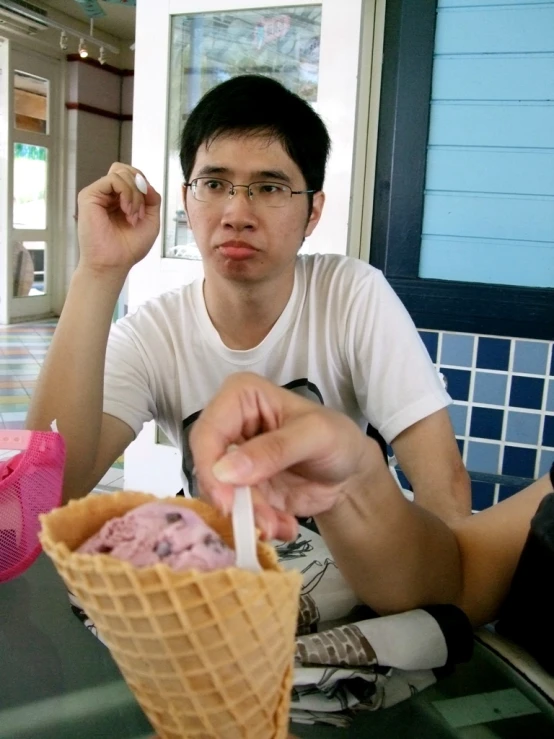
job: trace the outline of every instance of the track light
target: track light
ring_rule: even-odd
[[[101,65],[104,65],[106,62],[105,51],[103,46],[101,46],[99,52],[99,56],[98,60]]]
[[[87,49],[83,38],[80,38],[78,52],[80,57],[84,59],[88,57],[88,51]]]
[[[62,31],[60,37],[59,43],[60,49],[64,51],[67,50],[68,46],[68,37],[65,31]]]

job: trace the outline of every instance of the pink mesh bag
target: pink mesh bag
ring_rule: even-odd
[[[61,504],[64,465],[65,461],[65,445],[62,437],[57,432],[17,431],[0,430],[0,450],[20,450],[19,454],[7,460],[0,461],[0,584],[21,574],[35,561],[41,550],[38,535],[40,529],[39,514],[47,512]]]

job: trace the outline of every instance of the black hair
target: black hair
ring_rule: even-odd
[[[199,147],[204,143],[208,145],[221,135],[234,132],[245,134],[257,133],[277,139],[301,171],[306,181],[307,189],[322,190],[326,164],[330,149],[330,140],[325,124],[307,102],[275,80],[261,75],[242,75],[230,79],[218,85],[207,92],[192,111],[182,131],[180,145],[180,161],[185,182],[189,181]]]

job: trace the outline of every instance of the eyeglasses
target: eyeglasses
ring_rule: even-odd
[[[259,205],[276,208],[283,207],[290,201],[293,195],[313,193],[317,190],[293,191],[288,185],[272,182],[254,182],[247,185],[236,185],[227,180],[209,177],[199,177],[183,185],[190,188],[194,198],[198,201],[214,205],[223,203],[226,198],[230,199],[235,195],[238,188],[246,188],[249,199]]]

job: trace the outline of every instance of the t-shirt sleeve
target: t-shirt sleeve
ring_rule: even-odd
[[[388,443],[392,442],[402,431],[435,412],[449,405],[451,401],[408,312],[380,271],[374,270],[361,277],[350,306],[346,335],[346,350],[358,403],[369,421],[379,432]]]
[[[122,420],[132,428],[136,436],[141,431],[143,424],[156,417],[156,407],[145,355],[127,321],[123,319],[112,327],[108,342],[105,366],[103,411]]]

